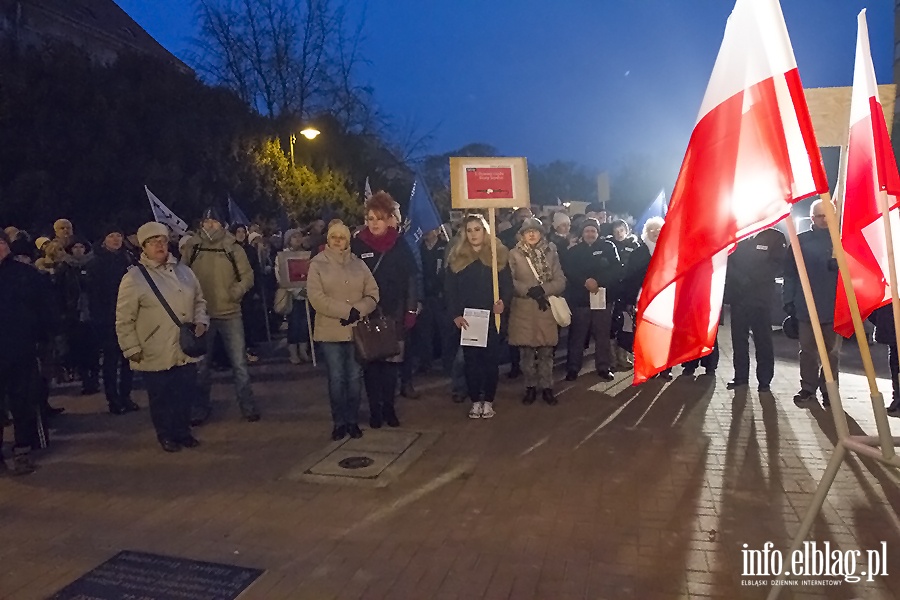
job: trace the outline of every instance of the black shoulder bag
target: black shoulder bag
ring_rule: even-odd
[[[182,323],[178,318],[165,299],[150,275],[146,268],[143,264],[137,264],[138,267],[162,306],[179,329],[179,344],[181,349],[184,354],[192,358],[199,358],[206,354],[206,341],[203,336],[197,336],[195,333],[195,325],[192,323]]]
[[[385,360],[401,353],[402,349],[396,323],[393,319],[385,317],[377,307],[375,313],[362,319],[352,328],[352,339],[355,345],[357,361],[363,364]],[[381,263],[384,255],[382,253],[372,271],[373,276]]]

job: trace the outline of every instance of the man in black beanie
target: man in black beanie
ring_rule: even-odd
[[[131,257],[124,247],[124,231],[119,227],[111,225],[104,228],[105,236],[101,244],[94,253],[95,257],[87,266],[87,283],[92,326],[102,354],[102,371],[104,390],[110,413],[116,415],[138,410],[138,406],[130,397],[133,375],[128,362],[120,351],[115,329],[116,304],[120,282],[132,263]]]

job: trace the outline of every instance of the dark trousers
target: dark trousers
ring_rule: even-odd
[[[110,406],[116,406],[121,402],[130,399],[133,381],[133,374],[128,360],[124,358],[114,334],[102,336],[101,350],[103,358],[102,365],[103,382],[106,399]]]
[[[366,364],[363,369],[363,375],[366,393],[369,405],[370,418],[380,420],[384,417],[394,414],[394,405],[399,363],[392,363],[384,361],[377,361]]]
[[[164,371],[143,372],[142,376],[148,395],[151,418],[159,440],[166,439],[176,441],[183,440],[191,435],[190,420],[192,396],[196,390],[197,369],[195,364],[187,364]]]
[[[462,346],[466,384],[469,397],[472,402],[481,401],[493,402],[495,397],[498,384],[500,349],[500,339],[494,327],[489,327],[487,347],[480,347]]]
[[[698,359],[696,359],[686,362],[682,366],[686,369],[695,369],[699,366],[701,366],[708,371],[717,369],[719,358],[719,349],[717,339],[711,353]]]
[[[69,332],[70,354],[70,364],[76,368],[84,389],[96,389],[99,383],[99,373],[100,369],[99,358],[99,345],[95,330],[89,322],[78,322],[73,324]]]
[[[748,382],[750,366],[749,339],[751,333],[754,341],[757,367],[756,372],[757,380],[760,385],[769,385],[774,377],[774,370],[775,360],[771,327],[771,312],[770,307],[755,307],[732,304],[731,311],[731,328],[734,369],[735,373],[734,380],[738,382]]]
[[[435,297],[426,297],[423,305],[423,309],[417,320],[415,329],[413,330],[416,347],[416,353],[420,366],[428,367],[436,356],[435,348],[437,344],[445,375],[450,374],[459,340],[459,333],[448,315],[443,299]]]
[[[40,407],[37,401],[40,378],[37,359],[33,356],[18,356],[8,360],[0,361],[0,409],[4,414],[8,410],[12,417],[14,431],[15,447],[25,449],[40,446],[38,429],[41,425]],[[2,438],[2,428],[0,428],[0,438]]]
[[[308,344],[310,340],[309,335],[306,301],[294,299],[291,311],[287,316],[288,322],[288,329],[287,338],[288,344]],[[309,316],[312,317],[312,312]]]
[[[597,371],[609,371],[611,366],[611,355],[610,332],[612,315],[610,309],[592,310],[587,307],[574,307],[572,311],[572,318],[569,330],[567,364],[567,371],[579,372],[582,366],[585,347],[589,335],[593,335],[595,350],[594,364]]]
[[[896,344],[888,344],[888,360],[891,374],[893,395],[892,399],[894,404],[900,402],[900,365],[898,365],[898,348]]]

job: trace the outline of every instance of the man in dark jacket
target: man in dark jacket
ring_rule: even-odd
[[[30,453],[42,426],[37,396],[40,385],[37,346],[47,338],[46,315],[49,310],[48,299],[38,273],[33,267],[15,260],[11,252],[9,238],[5,232],[0,231],[0,329],[3,333],[4,341],[0,346],[0,405],[12,415],[15,439],[14,448],[14,474],[21,475],[33,472],[34,468]]]
[[[582,226],[581,242],[569,249],[562,265],[567,281],[565,296],[572,312],[572,320],[568,337],[567,380],[572,381],[576,379],[583,363],[584,345],[590,332],[595,342],[595,368],[600,378],[609,381],[614,378],[611,372],[610,332],[613,296],[609,291],[619,283],[623,270],[616,247],[610,240],[600,239],[600,223],[589,217]]]
[[[785,258],[786,243],[784,235],[776,229],[769,228],[741,241],[729,257],[726,277],[725,302],[731,306],[731,336],[733,348],[734,379],[726,385],[729,390],[749,384],[750,357],[749,352],[749,337],[752,333],[756,355],[758,391],[768,392],[774,373],[775,360],[771,330],[772,310],[772,300],[775,289],[775,278],[781,274]]]
[[[821,199],[812,204],[810,211],[812,222],[811,230],[798,234],[798,240],[809,278],[815,304],[835,382],[838,378],[839,361],[842,338],[833,330],[834,312],[838,273],[837,263],[833,256],[833,248]],[[824,370],[820,366],[816,343],[807,306],[804,298],[796,264],[790,251],[785,258],[783,300],[785,313],[798,319],[800,351],[799,355],[801,388],[794,398],[796,406],[807,407],[817,403],[816,390],[821,389],[824,406],[830,405],[825,384]]]
[[[440,228],[424,234],[420,247],[423,287],[422,311],[417,320],[413,333],[420,370],[427,373],[434,357],[434,342],[438,339],[445,374],[450,374],[459,336],[454,336],[444,297],[444,277],[446,265],[447,243],[440,234]]]
[[[87,283],[91,313],[91,323],[103,357],[102,367],[104,390],[110,413],[116,415],[138,410],[139,406],[130,399],[133,375],[128,361],[123,355],[119,347],[115,329],[115,316],[117,299],[120,282],[132,263],[130,255],[124,247],[124,234],[122,229],[115,226],[108,226],[101,246],[95,252],[94,258],[87,266]]]

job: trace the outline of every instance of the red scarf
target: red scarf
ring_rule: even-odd
[[[391,227],[388,227],[386,233],[380,236],[376,236],[366,227],[359,232],[358,237],[371,248],[378,253],[383,254],[390,250],[395,244],[399,237],[399,231]]]

